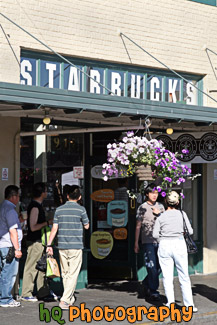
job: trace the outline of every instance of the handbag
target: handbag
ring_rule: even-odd
[[[186,244],[187,248],[187,252],[190,254],[194,254],[198,252],[198,251],[197,247],[195,243],[191,237],[190,235],[187,227],[186,224],[183,213],[183,211],[181,211],[183,219],[183,226],[184,230],[183,234]]]
[[[42,272],[46,272],[47,268],[47,255],[46,251],[47,241],[47,229],[45,229],[49,227],[44,227],[42,234],[42,244],[44,247],[45,245],[44,250],[40,259],[36,262],[36,267],[34,267],[38,270]],[[44,243],[43,241],[44,239]]]
[[[47,253],[45,252],[44,251],[40,259],[37,261],[36,266],[35,268],[40,271],[42,272],[46,272],[47,268]]]
[[[58,264],[56,260],[53,256],[48,256],[47,259],[47,264],[46,277],[52,278],[59,277],[60,277],[60,273]]]

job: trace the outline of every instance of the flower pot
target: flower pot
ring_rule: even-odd
[[[135,172],[139,180],[144,181],[153,180],[152,174],[152,170],[150,165],[144,166],[146,165],[141,165],[136,167],[136,171]]]

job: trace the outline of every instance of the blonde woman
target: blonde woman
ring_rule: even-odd
[[[175,303],[173,280],[174,266],[175,265],[177,270],[182,293],[183,298],[183,302],[186,307],[193,306],[193,312],[197,312],[197,308],[194,306],[190,278],[188,272],[188,256],[186,244],[183,235],[183,217],[190,234],[193,234],[193,230],[185,212],[183,210],[183,216],[181,211],[177,209],[179,202],[179,195],[176,191],[171,191],[166,198],[167,205],[168,207],[166,211],[159,216],[156,220],[153,231],[153,237],[159,240],[158,256],[163,276],[163,283],[165,292],[167,299],[167,306],[169,307],[171,303]]]

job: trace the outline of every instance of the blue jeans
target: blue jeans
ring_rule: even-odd
[[[158,249],[158,244],[156,243],[144,243],[146,244],[142,244],[142,250],[144,254],[144,260],[147,271],[148,274],[142,282],[145,287],[149,289],[151,294],[158,294],[157,290],[159,286],[159,275],[161,272],[161,270],[159,262],[157,253]]]
[[[0,271],[1,269],[0,278],[0,304],[6,304],[10,303],[13,299],[13,297],[11,293],[13,287],[16,280],[16,277],[18,272],[19,260],[15,258],[13,260],[11,263],[6,263],[6,258],[9,248],[0,248]]]

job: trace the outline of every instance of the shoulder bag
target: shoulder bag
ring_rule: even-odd
[[[35,269],[36,268],[38,270],[42,272],[46,272],[47,268],[47,255],[46,251],[47,243],[47,232],[46,228],[49,228],[47,227],[46,226],[43,230],[42,235],[42,245],[44,246],[44,250],[40,259],[37,261]]]
[[[198,250],[196,245],[194,241],[193,240],[190,235],[187,227],[186,224],[183,213],[183,211],[181,211],[183,219],[183,227],[184,229],[183,234],[186,244],[187,248],[187,252],[190,254],[194,254],[197,253]]]

